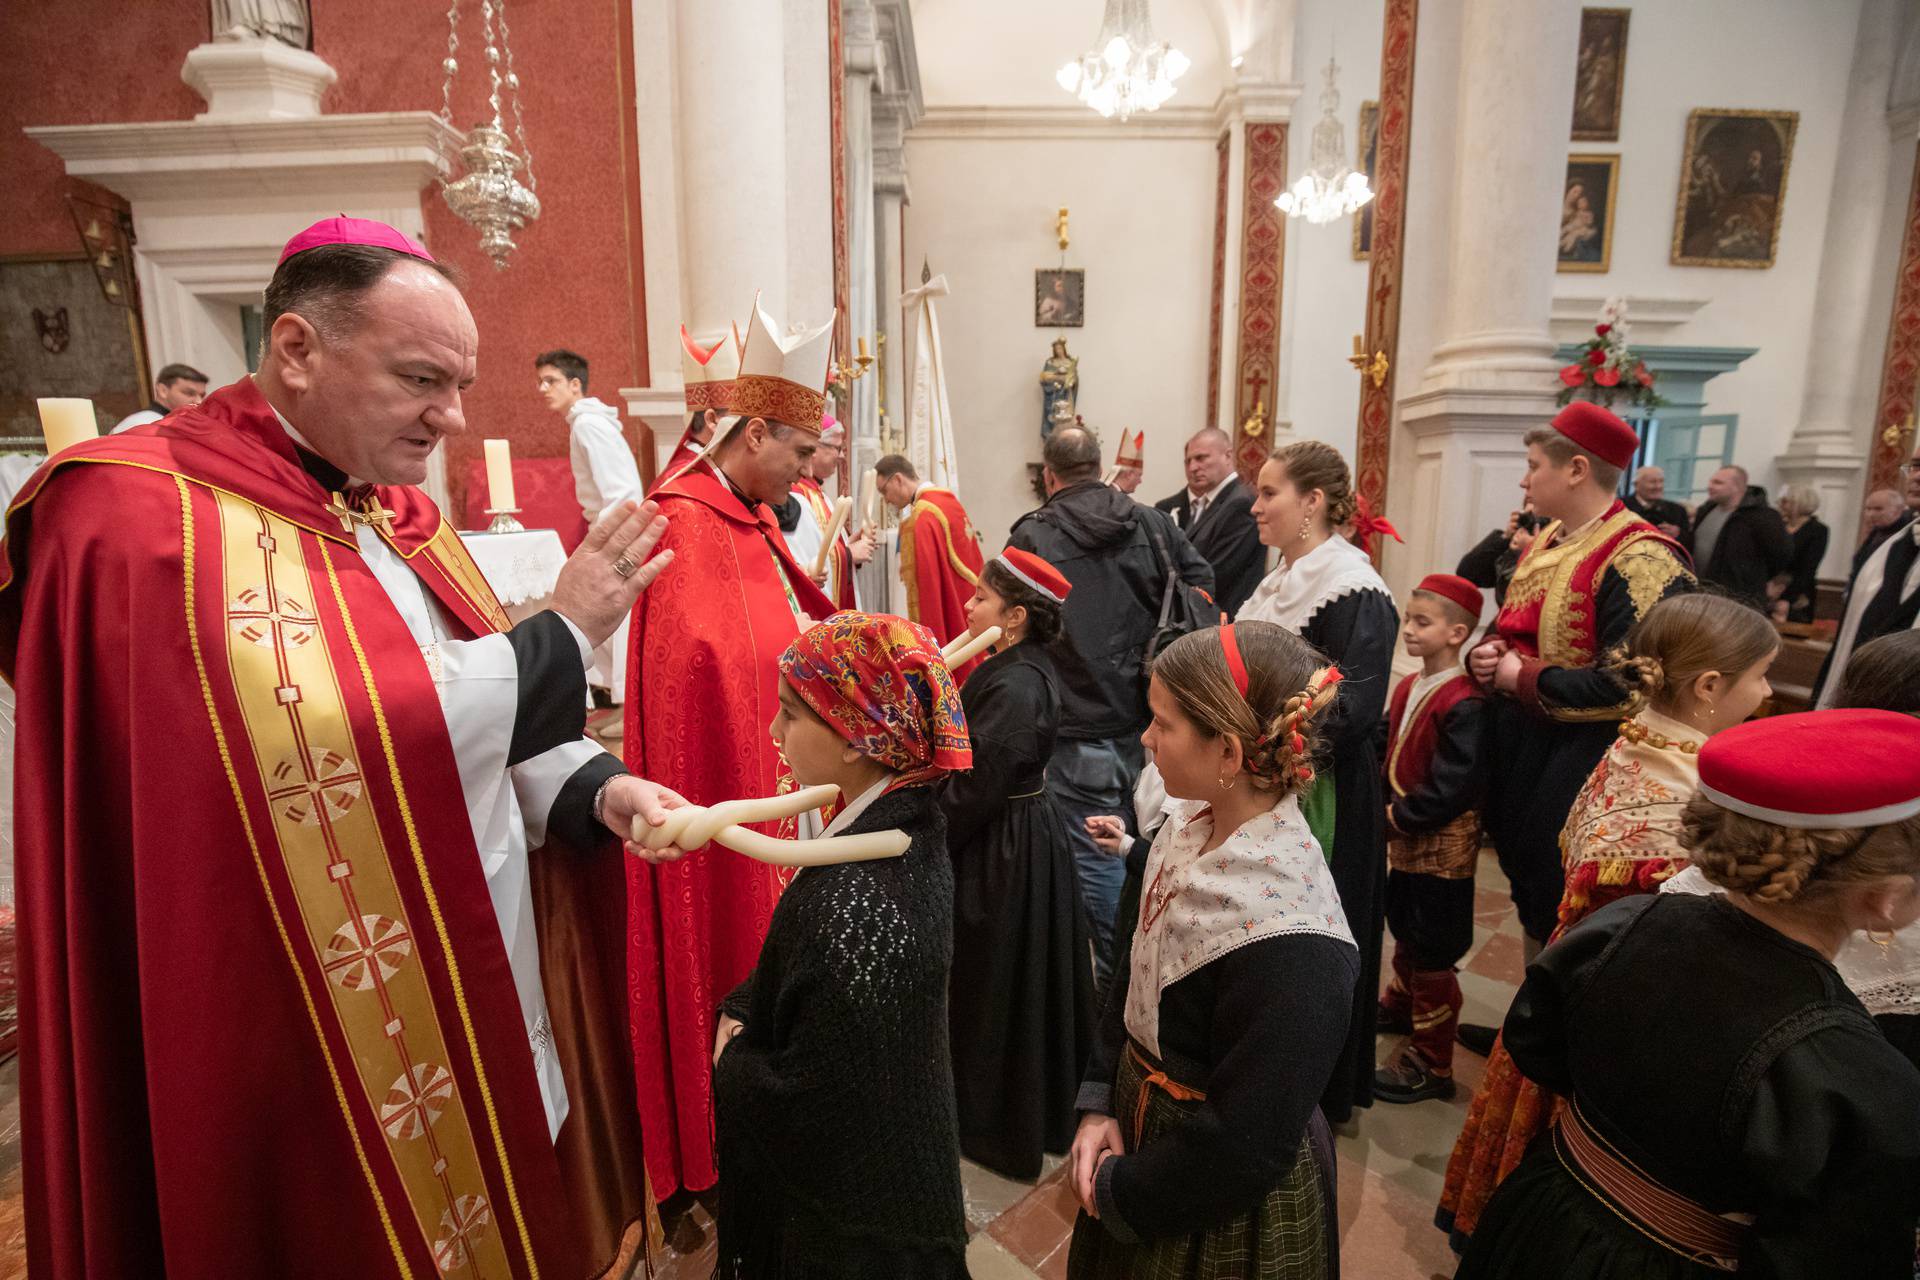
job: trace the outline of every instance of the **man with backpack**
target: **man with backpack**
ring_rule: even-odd
[[[1073,840],[1080,889],[1094,936],[1096,984],[1103,987],[1112,967],[1115,915],[1125,874],[1125,862],[1100,850],[1085,830],[1086,817],[1131,812],[1133,790],[1144,762],[1140,736],[1150,719],[1146,693],[1148,660],[1182,633],[1220,621],[1213,601],[1214,571],[1165,513],[1138,503],[1101,480],[1102,446],[1090,430],[1072,425],[1054,430],[1043,449],[1046,504],[1015,522],[1007,545],[1041,556],[1069,580],[1073,589],[1063,610],[1065,650],[1057,658],[1061,689],[1061,727],[1046,783]]]

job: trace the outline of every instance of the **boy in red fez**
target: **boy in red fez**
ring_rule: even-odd
[[[1391,977],[1380,1001],[1379,1027],[1413,1037],[1397,1060],[1375,1073],[1375,1095],[1381,1102],[1402,1103],[1455,1096],[1451,1051],[1463,999],[1455,968],[1472,944],[1475,869],[1480,841],[1479,803],[1485,784],[1484,731],[1486,696],[1461,665],[1460,651],[1480,621],[1482,592],[1462,577],[1435,573],[1422,580],[1409,597],[1402,634],[1407,654],[1422,660],[1422,672],[1404,677],[1389,703],[1389,742],[1386,759],[1388,845],[1387,918],[1395,942]]]
[[[1488,785],[1484,822],[1509,881],[1532,959],[1554,929],[1563,886],[1557,835],[1581,788],[1631,707],[1629,691],[1604,661],[1637,620],[1662,597],[1696,589],[1689,561],[1681,547],[1624,506],[1617,495],[1621,474],[1633,462],[1639,439],[1629,424],[1598,405],[1582,401],[1566,406],[1548,426],[1529,432],[1523,492],[1546,524],[1521,559],[1490,633],[1468,656],[1469,671],[1491,696],[1487,756],[1502,773]],[[1491,1028],[1461,1028],[1462,1041],[1480,1052],[1492,1044]]]

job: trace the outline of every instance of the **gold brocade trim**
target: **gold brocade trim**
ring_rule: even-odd
[[[1677,579],[1691,576],[1665,543],[1643,537],[1627,542],[1615,555],[1611,566],[1619,572],[1626,585],[1637,617],[1642,616],[1664,597],[1671,584]]]
[[[684,403],[688,412],[711,410],[722,413],[728,412],[730,400],[735,386],[735,379],[687,382],[684,388]]]
[[[222,768],[228,780],[269,913],[288,960],[310,1020],[351,1143],[402,1279],[411,1280],[412,1274],[385,1201],[372,1170],[314,1000],[272,889],[226,736],[217,711],[199,637],[194,598],[196,569],[195,539],[190,492],[184,477],[174,476],[181,504],[185,629]]]
[[[935,504],[923,499],[917,499],[913,509],[917,515],[923,508],[935,517],[945,536],[946,559],[955,572],[971,585],[978,585],[977,575],[959,559],[956,552],[953,532],[945,512]],[[971,537],[971,530],[967,528],[966,533]]]
[[[731,413],[749,418],[757,417],[791,426],[817,438],[822,433],[825,398],[823,391],[811,389],[776,375],[741,375],[735,380],[726,406]]]
[[[428,559],[443,575],[466,602],[497,631],[508,631],[512,624],[489,584],[456,532],[444,522],[421,549],[429,552]]]
[[[424,853],[413,818],[381,700],[327,549],[323,545],[320,552],[349,644],[355,656],[372,711],[412,857],[446,963],[448,977],[466,1040],[475,1077],[491,1134],[531,1280],[538,1280],[540,1272],[517,1195],[517,1189],[467,1002],[459,967],[424,857]]]
[[[219,498],[227,664],[279,851],[313,963],[323,974],[339,1032],[350,1049],[368,1113],[381,1128],[393,1169],[440,1273],[506,1274],[510,1264],[479,1156],[410,920],[361,769],[341,687],[314,602],[300,599],[318,585],[297,527],[254,503],[224,495]],[[424,892],[435,921],[489,1120],[492,1110],[453,955],[418,845],[380,705],[324,540],[316,545],[368,692]],[[510,1202],[515,1191],[496,1123],[494,1135]],[[530,1272],[537,1273],[522,1221],[522,1245]]]

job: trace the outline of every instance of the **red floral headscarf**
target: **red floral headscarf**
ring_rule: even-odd
[[[901,776],[895,786],[930,781],[950,771],[971,768],[972,757],[961,697],[932,635],[925,627],[895,616],[843,611],[812,627],[793,642],[778,662],[784,679],[833,729],[862,753]]]

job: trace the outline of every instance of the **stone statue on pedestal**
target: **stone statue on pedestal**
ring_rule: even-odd
[[[1074,421],[1077,404],[1078,378],[1077,369],[1078,359],[1068,354],[1066,338],[1062,337],[1053,340],[1051,357],[1045,361],[1039,379],[1043,391],[1042,438],[1046,440],[1056,426]]]
[[[311,43],[311,22],[306,0],[210,0],[212,37],[217,43],[250,40],[269,40],[302,50],[309,50]]]

